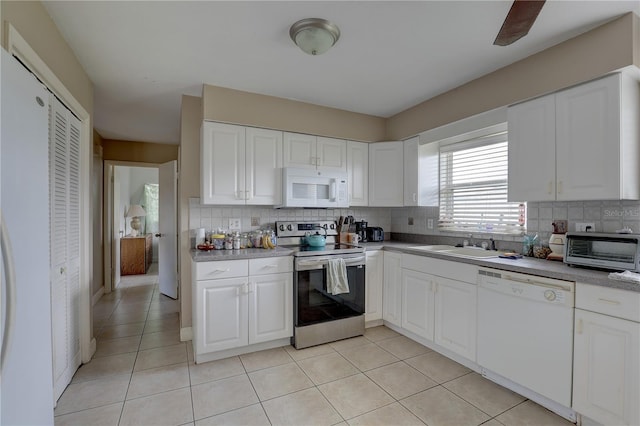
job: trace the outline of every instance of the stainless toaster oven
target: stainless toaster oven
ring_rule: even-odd
[[[577,265],[612,270],[640,272],[640,234],[629,234],[582,232],[569,232],[566,238],[564,263],[571,265]]]

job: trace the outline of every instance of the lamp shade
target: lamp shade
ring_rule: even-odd
[[[128,210],[126,214],[126,217],[133,217],[146,216],[146,213],[144,209],[139,205],[131,205]]]
[[[330,49],[338,40],[340,36],[340,31],[336,25],[326,20],[318,18],[310,18],[301,20],[293,24],[290,29],[290,37],[299,48],[310,55],[318,55],[323,53]]]

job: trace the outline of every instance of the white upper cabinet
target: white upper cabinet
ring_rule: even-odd
[[[404,145],[402,141],[395,142],[382,142],[369,144],[369,205],[376,207],[398,207],[403,206],[404,197],[403,194],[403,182],[404,170],[403,172]]]
[[[342,140],[295,133],[284,132],[284,167],[290,167],[316,169],[326,171],[347,171],[346,146],[346,141]]]
[[[202,126],[201,145],[201,203],[206,204],[245,204],[245,127],[209,122],[204,122]]]
[[[369,166],[368,162],[369,144],[360,142],[347,141],[347,167],[349,187],[349,202],[350,206],[368,206],[368,194]]]
[[[420,145],[418,136],[404,141],[404,206],[438,206],[439,202],[439,173],[438,164],[439,156],[438,143],[433,143]]]
[[[282,184],[283,134],[279,131],[255,128],[247,128],[246,132],[245,183],[247,194],[247,204],[276,205],[281,203]]]
[[[555,187],[556,173],[555,150],[556,143],[555,130],[555,95],[549,95],[509,107],[508,112],[508,199],[512,201],[542,201],[555,200]]]
[[[281,202],[282,132],[205,121],[202,126],[201,145],[201,203],[206,204],[250,204],[273,205]]]
[[[613,74],[608,76],[540,98],[510,107],[508,112],[509,136],[509,200],[514,201],[639,199],[640,195],[640,162],[639,158],[640,130],[640,93],[638,82],[624,74]]]

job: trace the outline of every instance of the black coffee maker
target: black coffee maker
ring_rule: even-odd
[[[359,238],[359,242],[367,242],[367,234],[366,229],[369,223],[363,220],[361,221],[355,222],[355,232],[358,234]]]

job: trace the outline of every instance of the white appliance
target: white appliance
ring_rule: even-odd
[[[348,186],[347,173],[343,172],[327,171],[322,171],[309,169],[289,168],[283,168],[283,200],[282,204],[275,207],[299,207],[322,208],[344,208],[349,207],[348,194]]]
[[[49,274],[49,214],[48,113],[49,93],[37,79],[4,50],[1,51],[0,63],[1,69],[0,208],[3,226],[0,235],[2,242],[2,285],[1,289],[2,343],[0,387],[0,425],[42,425],[53,424],[53,403],[51,313]]]
[[[478,313],[477,362],[481,367],[484,376],[533,400],[566,418],[575,421],[576,415],[571,409],[572,375],[574,307],[574,282],[564,281],[480,267],[478,278]]]

